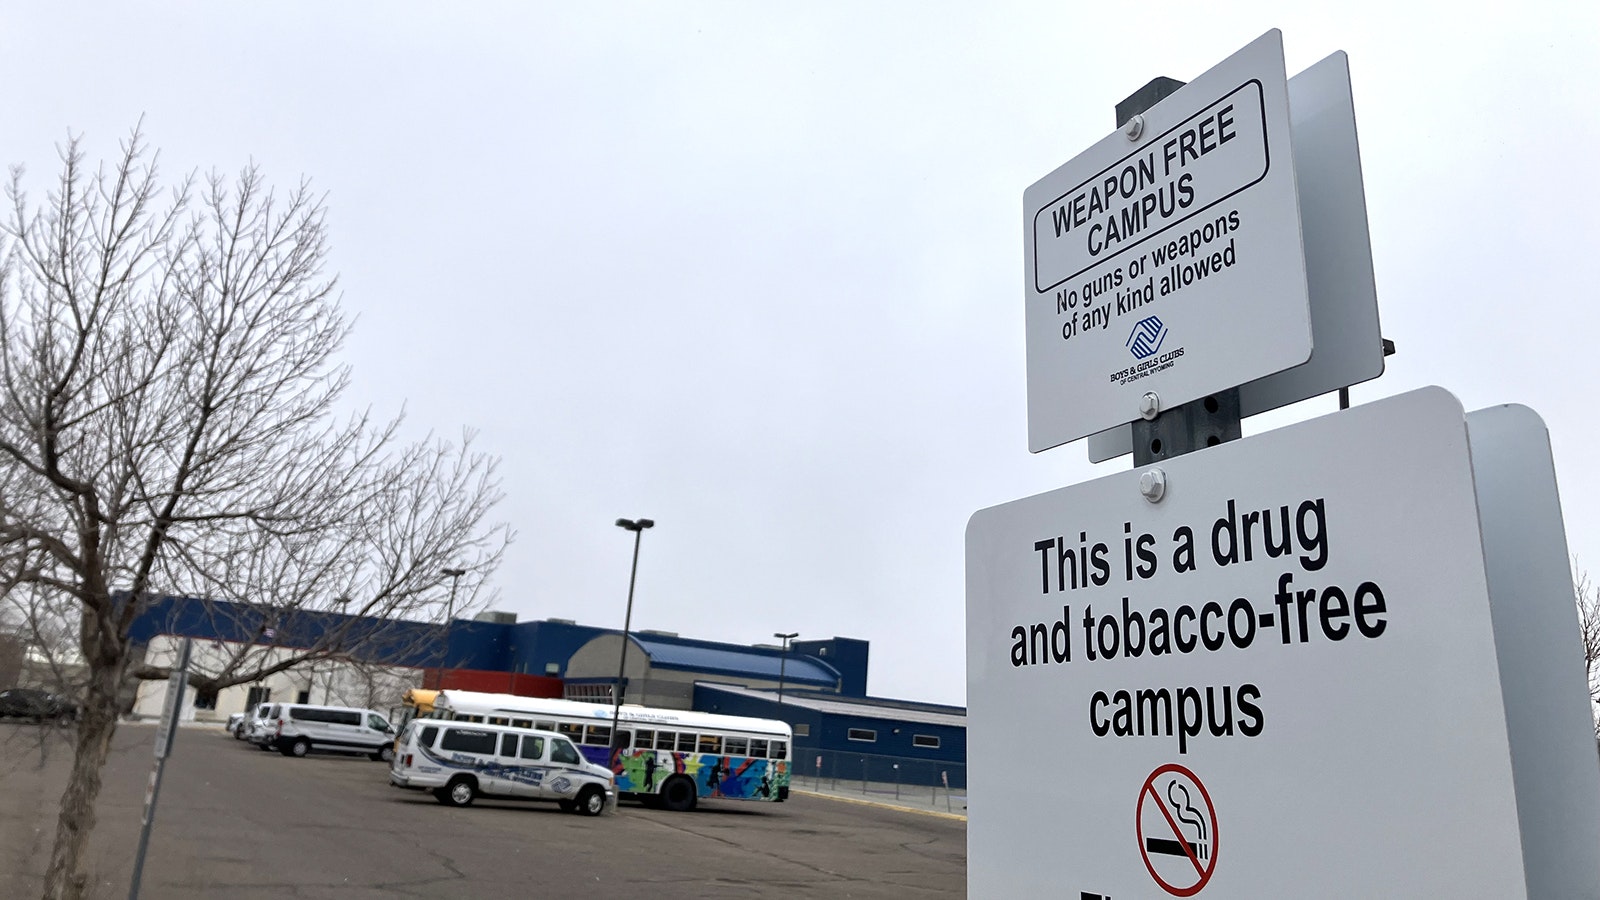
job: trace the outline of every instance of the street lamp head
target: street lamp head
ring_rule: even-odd
[[[645,529],[651,528],[655,524],[653,520],[646,518],[642,518],[635,520],[620,518],[615,521],[616,526],[635,532],[639,532]]]
[[[776,638],[782,639],[787,641],[798,636],[798,633],[775,633],[772,635]]]

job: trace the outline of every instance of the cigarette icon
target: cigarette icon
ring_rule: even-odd
[[[1153,853],[1181,857],[1193,857],[1201,860],[1206,857],[1205,848],[1192,842],[1181,842],[1174,840],[1150,837],[1146,839],[1146,849],[1149,853]],[[1185,846],[1188,848],[1186,853]]]

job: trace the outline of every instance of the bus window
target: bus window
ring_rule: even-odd
[[[698,752],[705,754],[709,754],[720,755],[722,751],[722,737],[715,735],[700,735],[699,740]]]
[[[768,742],[764,739],[751,739],[749,743],[749,755],[758,758],[766,758],[768,750]]]
[[[586,727],[583,743],[592,746],[608,746],[610,742],[611,728],[607,726],[590,725]]]
[[[510,724],[510,720],[509,717],[501,716],[490,716],[488,719],[488,724],[505,726]]]
[[[532,728],[532,720],[528,719],[518,719],[514,718],[511,723],[514,727],[523,728]]]
[[[536,728],[540,730],[551,731],[555,731],[555,723],[551,721],[540,721],[536,723]]]
[[[627,730],[618,731],[617,741],[616,746],[620,748],[628,748],[632,746],[632,733]]]
[[[635,734],[634,746],[647,749],[653,747],[654,743],[654,732],[651,730],[638,730]]]
[[[670,751],[675,748],[676,740],[676,733],[669,731],[657,731],[656,736],[655,748]]]
[[[570,738],[576,743],[582,743],[583,727],[581,724],[565,723],[560,723],[557,727],[558,732]]]
[[[691,753],[695,751],[697,743],[696,740],[696,735],[689,733],[680,733],[678,735],[678,744],[677,748],[679,752],[684,752]]]
[[[787,759],[787,742],[783,741],[771,741],[769,749],[769,758],[776,759]]]
[[[734,756],[744,756],[748,754],[748,739],[743,737],[728,736],[724,742],[724,747],[726,754]]]

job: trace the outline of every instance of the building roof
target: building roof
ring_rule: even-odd
[[[784,704],[827,714],[966,728],[966,712],[958,707],[946,707],[872,698],[856,699],[843,699],[831,695],[824,697],[808,693],[792,694],[785,693]],[[774,694],[769,691],[754,690],[739,686],[707,682],[697,682],[698,687],[748,698],[774,701]]]
[[[817,658],[790,653],[785,655],[778,651],[647,634],[633,633],[631,638],[649,657],[653,666],[662,668],[734,675],[777,681],[781,674],[786,683],[822,686],[832,690],[839,684],[840,674],[836,669]]]

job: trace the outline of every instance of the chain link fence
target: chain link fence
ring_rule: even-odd
[[[793,787],[842,794],[859,794],[863,797],[911,802],[953,812],[964,812],[966,805],[966,764],[959,762],[934,760],[797,747],[791,781]]]

